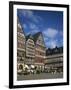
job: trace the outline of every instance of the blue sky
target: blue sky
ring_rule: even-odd
[[[63,12],[61,11],[49,11],[35,10],[30,10],[18,9],[17,12],[17,14],[19,18],[21,24],[26,35],[31,34],[29,33],[34,34],[38,32],[42,32],[42,33],[44,37],[44,41],[47,48],[53,48],[57,46],[59,46],[57,47],[63,46]]]

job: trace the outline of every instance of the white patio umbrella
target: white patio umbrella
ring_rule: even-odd
[[[33,65],[31,65],[31,68],[35,68],[35,66]]]
[[[24,68],[30,69],[28,65],[24,65]]]

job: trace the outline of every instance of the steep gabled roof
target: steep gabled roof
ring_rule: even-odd
[[[20,28],[17,26],[17,28],[18,32],[23,33],[25,36],[25,33],[23,29],[18,16],[17,17],[17,25],[20,24],[21,28]]]
[[[19,20],[19,17],[17,17],[17,28],[18,32],[23,33],[22,27]]]
[[[57,47],[50,49],[52,48],[48,48],[46,51],[46,55],[49,56],[47,55],[52,55],[56,54],[63,53],[63,47],[59,47],[55,46]]]
[[[43,33],[39,32],[33,35],[34,41],[35,43],[38,39],[38,37]]]
[[[33,36],[30,34],[26,36],[26,42],[28,39],[32,39],[33,41]]]

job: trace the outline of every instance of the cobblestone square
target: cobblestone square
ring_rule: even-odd
[[[50,73],[43,73],[39,74],[35,74],[23,75],[19,75],[17,76],[17,80],[33,80],[46,79],[54,79],[63,78],[63,73],[58,73],[54,74]]]

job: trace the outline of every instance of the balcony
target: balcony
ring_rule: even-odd
[[[17,48],[17,50],[21,51],[25,51],[25,47],[23,48]]]
[[[27,45],[26,48],[35,49],[35,47],[31,45]]]

